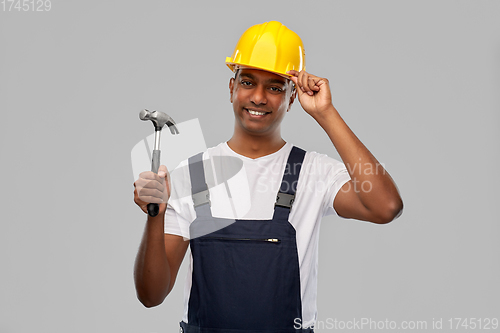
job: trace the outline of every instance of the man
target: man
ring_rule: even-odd
[[[306,72],[304,48],[298,35],[278,22],[273,21],[251,27],[242,35],[233,55],[225,62],[236,74],[229,82],[230,98],[235,116],[234,133],[230,140],[193,157],[181,165],[190,165],[171,182],[166,167],[161,166],[158,173],[144,172],[135,183],[134,201],[147,213],[147,202],[160,203],[160,213],[155,217],[149,217],[136,261],[135,280],[138,298],[147,307],[159,305],[172,289],[187,247],[191,246],[191,258],[186,289],[185,310],[181,326],[183,332],[227,332],[234,330],[253,332],[310,332],[316,318],[317,244],[320,220],[323,216],[335,213],[342,217],[387,224],[401,214],[403,205],[396,186],[387,172],[344,122],[332,103],[328,80]],[[297,97],[304,110],[315,119],[328,135],[345,164],[314,152],[306,152],[284,141],[280,133],[281,122]],[[227,195],[206,183],[207,167],[216,157],[236,157],[241,161],[244,176],[226,185]],[[179,195],[184,187],[192,188],[192,197]],[[228,203],[245,209],[230,209]],[[217,226],[207,231],[208,224]]]

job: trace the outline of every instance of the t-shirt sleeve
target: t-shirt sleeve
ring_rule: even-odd
[[[168,234],[178,235],[183,237],[185,239],[189,239],[189,228],[190,222],[184,218],[179,214],[169,205],[167,205],[167,209],[165,213],[164,232]]]
[[[342,218],[342,216],[338,215],[336,211],[333,206],[334,199],[344,184],[350,180],[350,177],[346,169],[345,171],[337,175],[338,177],[332,184],[329,188],[325,196],[326,202],[323,203],[325,208],[323,216],[336,215]]]
[[[322,154],[318,156],[318,159],[324,172],[324,182],[326,190],[323,200],[322,206],[323,210],[323,216],[336,215],[340,217],[335,210],[333,206],[333,202],[336,196],[344,184],[350,180],[349,174],[344,164],[341,162],[326,155]]]
[[[195,213],[192,205],[191,190],[191,185],[189,175],[189,166],[188,166],[187,160],[180,163],[174,170],[170,172],[170,184],[171,190],[165,214],[164,232],[169,234],[178,235],[188,239],[189,237],[189,229],[190,223],[195,219]]]

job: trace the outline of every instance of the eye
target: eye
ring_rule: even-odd
[[[275,87],[270,87],[270,90],[274,92],[282,92],[283,90],[282,88],[274,86]]]
[[[246,86],[251,86],[252,84],[250,81],[246,80],[242,80],[240,83],[241,85]]]

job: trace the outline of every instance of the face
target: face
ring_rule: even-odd
[[[236,122],[236,130],[242,130],[254,135],[269,135],[279,131],[281,122],[284,116],[291,106],[295,96],[291,81],[273,73],[261,70],[253,69],[240,69],[237,74],[236,78],[232,78],[229,85],[230,91],[230,98],[234,110]]]

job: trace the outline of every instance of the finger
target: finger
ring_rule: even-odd
[[[298,71],[294,70],[290,70],[286,72],[288,74],[293,76],[291,77],[297,77],[299,73]]]
[[[154,180],[158,180],[159,179],[158,175],[151,171],[145,171],[139,174],[139,176],[140,179]]]
[[[147,189],[142,189],[138,191],[134,191],[134,201],[139,205],[143,205],[143,204],[147,205],[149,203],[162,203],[167,201],[168,197],[165,193],[161,193],[161,192],[157,190]]]
[[[165,176],[161,177],[153,172],[149,171],[141,173],[141,178],[140,178],[136,181],[137,185],[137,186],[150,187],[154,187],[154,182],[156,182],[160,184],[164,184],[165,182]],[[148,184],[150,185],[145,185]]]
[[[311,96],[313,95],[313,91],[311,90],[309,81],[310,81],[311,76],[309,73],[305,72],[304,71],[304,75],[302,77],[302,87],[304,88],[303,91],[309,95]]]
[[[314,76],[310,76],[309,78],[308,85],[311,91],[319,91],[319,83],[321,82],[321,78],[316,77]]]
[[[153,202],[155,201],[159,201],[161,200],[157,200],[151,197],[151,198],[146,196],[142,197],[142,195],[140,198],[136,190],[134,192],[134,202],[140,207],[142,211],[147,214],[148,212],[147,207],[149,203],[156,203],[160,204],[160,205],[165,203],[168,201],[168,197],[163,199],[163,202]],[[141,199],[146,199],[146,201],[145,201]]]
[[[138,193],[140,197],[145,196],[152,196],[160,198],[164,196],[164,190],[155,188],[143,188],[138,190]]]
[[[140,180],[135,183],[137,189],[141,190],[142,188],[155,189],[162,191],[164,190],[165,186],[165,182],[164,180],[158,181],[144,180]]]
[[[166,176],[165,180],[166,178],[166,187],[169,195],[170,195],[171,185],[170,186],[171,182],[170,174],[171,173],[167,172]]]
[[[139,199],[147,203],[163,203],[165,197],[164,193],[155,189],[143,189],[139,191],[138,196]]]
[[[304,88],[303,87],[303,79],[305,71],[300,71],[297,77],[297,82],[298,86],[300,89],[300,91],[305,92]]]
[[[167,167],[164,165],[160,165],[160,166],[158,170],[158,176],[164,178],[165,178],[168,173]]]
[[[329,82],[327,78],[317,78],[315,85],[316,85],[317,89],[316,91],[321,91],[319,90],[324,89],[329,92],[330,91]]]
[[[162,198],[158,198],[153,196],[142,196],[142,194],[139,198],[146,203],[154,203],[159,204],[164,203],[164,202]]]

